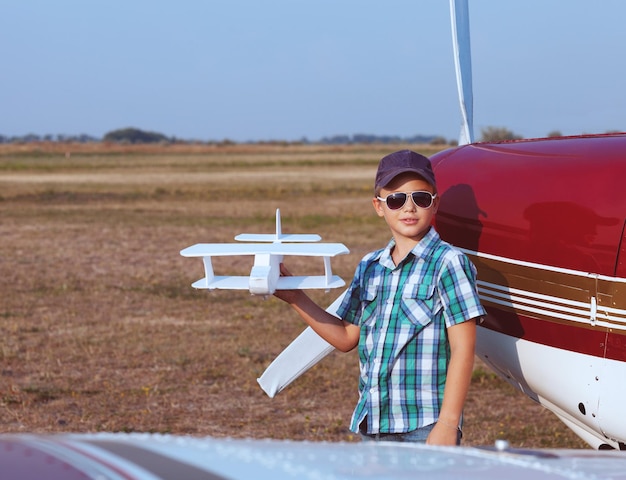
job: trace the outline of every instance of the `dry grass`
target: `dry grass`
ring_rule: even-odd
[[[32,148],[9,146],[0,151],[0,432],[142,431],[200,435],[353,441],[347,427],[356,396],[357,360],[354,353],[331,355],[272,400],[266,397],[255,381],[272,359],[304,328],[296,315],[276,299],[265,300],[240,292],[194,291],[189,285],[203,274],[200,260],[181,258],[179,250],[197,242],[230,241],[237,232],[271,232],[275,208],[281,208],[285,232],[319,232],[325,240],[347,244],[352,252],[332,262],[337,273],[348,280],[361,255],[385,243],[389,235],[370,208],[371,183],[378,158],[397,146],[320,147],[316,146],[248,146],[132,147],[64,145]],[[503,437],[518,447],[585,447],[553,415],[514,390],[478,364],[466,410],[465,445],[485,445]],[[217,262],[217,269],[249,270],[249,259],[238,259],[235,265]],[[291,270],[302,271],[312,268],[309,260],[293,259]],[[320,302],[329,304],[334,294],[315,293]]]

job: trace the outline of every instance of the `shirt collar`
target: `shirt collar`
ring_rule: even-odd
[[[431,226],[425,236],[415,245],[410,253],[416,257],[421,257],[426,255],[436,243],[440,241],[439,235],[433,227]],[[379,263],[383,266],[394,270],[396,267],[391,256],[391,252],[395,244],[395,240],[392,238],[387,245],[382,251],[379,257]]]

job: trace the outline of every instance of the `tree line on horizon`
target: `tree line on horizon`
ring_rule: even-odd
[[[265,140],[242,142],[226,139],[217,141],[213,140],[206,141],[183,139],[175,137],[169,137],[163,134],[130,127],[109,131],[101,138],[84,134],[72,136],[68,135],[45,135],[29,134],[22,136],[8,136],[0,135],[0,143],[35,143],[39,142],[78,143],[95,143],[99,142],[125,144],[183,144],[187,143],[228,144],[244,143],[307,144],[340,144],[375,143],[433,143],[448,144],[447,140],[443,137],[432,135],[416,135],[408,137],[385,135],[362,134],[346,135],[339,135],[324,137],[319,140],[313,141],[306,138],[291,141],[281,140]]]
[[[351,144],[392,144],[397,143],[447,145],[454,146],[458,144],[458,140],[449,140],[442,136],[430,135],[416,135],[407,137],[388,135],[360,134],[324,137],[316,141],[310,141],[306,137],[296,141],[276,140],[268,140],[241,142],[226,139],[219,141],[205,141],[180,139],[176,137],[169,137],[161,133],[146,131],[138,128],[130,127],[109,131],[101,138],[99,138],[85,134],[75,135],[45,135],[29,134],[22,136],[5,136],[0,134],[0,144],[21,143],[55,142],[60,143],[95,143],[99,142],[125,144],[233,144],[241,143],[260,144],[332,144],[340,145]],[[481,130],[481,137],[479,141],[487,142],[522,139],[523,137],[506,128],[489,126]],[[546,135],[550,137],[562,136],[561,131],[555,130]]]

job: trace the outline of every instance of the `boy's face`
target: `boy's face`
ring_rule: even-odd
[[[408,241],[416,243],[420,241],[428,231],[439,204],[439,197],[436,196],[430,208],[419,208],[409,196],[403,206],[395,211],[387,206],[385,201],[379,200],[375,197],[373,201],[374,208],[379,216],[385,219],[397,244],[404,243]],[[435,188],[415,173],[406,173],[399,175],[378,193],[378,196],[384,199],[389,195],[398,192],[406,192],[425,191],[435,194]]]

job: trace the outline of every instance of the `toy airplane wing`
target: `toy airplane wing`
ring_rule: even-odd
[[[343,244],[337,243],[313,244],[298,243],[292,244],[278,243],[262,244],[236,244],[214,243],[199,243],[184,249],[180,252],[182,256],[189,257],[237,256],[266,254],[287,256],[291,255],[298,256],[313,256],[332,257],[341,254],[349,253],[349,251]]]
[[[298,234],[283,234],[281,230],[280,211],[276,210],[276,234],[241,234],[234,238],[239,241],[267,243],[200,243],[184,249],[179,253],[186,257],[201,257],[204,263],[205,277],[193,283],[192,287],[200,289],[234,289],[249,290],[252,294],[263,295],[272,295],[276,289],[326,289],[336,288],[346,285],[342,279],[332,273],[330,258],[337,255],[350,253],[345,245],[336,243],[312,243],[322,239],[318,235]],[[322,257],[324,262],[324,275],[294,276],[280,276],[280,264],[285,256],[295,256]],[[211,258],[217,256],[247,256],[254,256],[254,263],[249,276],[215,276]]]

